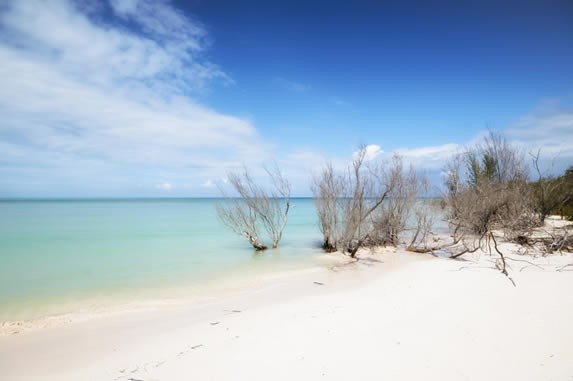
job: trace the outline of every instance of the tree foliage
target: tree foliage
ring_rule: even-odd
[[[546,217],[552,214],[558,214],[569,219],[573,218],[573,166],[570,166],[561,176],[553,177],[544,174],[540,168],[539,162],[540,152],[539,150],[536,155],[532,155],[533,166],[537,174],[537,180],[531,183],[533,197],[535,210],[542,222]]]

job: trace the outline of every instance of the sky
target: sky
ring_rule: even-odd
[[[227,172],[247,166],[259,177],[264,164],[276,162],[292,183],[294,195],[307,196],[311,179],[327,161],[342,169],[360,145],[367,145],[373,157],[388,158],[397,153],[431,177],[437,193],[445,161],[492,130],[500,131],[523,152],[525,159],[540,149],[544,172],[557,175],[573,162],[573,4],[570,0],[472,1],[243,1],[193,0],[189,1],[145,0],[0,0],[0,197],[188,197],[217,196]]]

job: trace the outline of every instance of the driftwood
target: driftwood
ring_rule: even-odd
[[[546,234],[541,237],[529,237],[525,235],[520,235],[511,241],[519,244],[524,247],[528,247],[532,248],[541,246],[545,256],[556,252],[562,253],[563,251],[568,252],[573,252],[573,238],[566,229],[562,229],[563,234],[558,234],[546,230],[542,231]]]
[[[516,288],[516,284],[507,271],[506,259],[505,258],[504,254],[500,251],[498,247],[497,242],[493,234],[490,231],[489,235],[494,244],[494,248],[500,257],[501,261],[501,265],[497,266],[503,274],[506,275],[513,285]]]
[[[436,249],[432,248],[422,247],[423,248],[417,247],[410,247],[410,246],[406,248],[407,251],[417,253],[423,253],[421,254],[430,253],[432,252]]]

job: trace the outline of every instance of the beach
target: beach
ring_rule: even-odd
[[[308,381],[431,380],[442,381],[573,380],[573,43],[573,0],[407,2],[108,0],[0,0],[0,381]]]
[[[128,311],[12,335],[0,337],[0,366],[3,380],[165,380],[188,379],[215,380],[360,379],[519,380],[573,380],[573,300],[567,294],[573,287],[573,257],[569,254],[532,258],[510,253],[510,273],[517,286],[493,267],[494,258],[486,254],[474,254],[461,261],[403,252],[395,249],[383,249],[375,253],[364,253],[357,263],[333,254],[320,266],[273,276],[260,275],[251,283],[197,303],[169,304],[148,310]],[[506,252],[515,252],[516,246],[504,243]]]

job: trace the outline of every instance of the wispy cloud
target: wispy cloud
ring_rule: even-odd
[[[332,97],[328,99],[334,104],[338,106],[351,106],[351,103],[339,97]]]
[[[553,156],[558,155],[564,157],[573,158],[573,110],[569,109],[559,109],[548,111],[536,112],[523,117],[506,131],[510,139],[521,145],[525,150],[534,151],[540,148],[543,155]]]
[[[0,176],[12,175],[10,185],[0,184],[0,192],[17,192],[31,181],[30,177],[47,179],[44,184],[50,188],[50,177],[58,178],[58,183],[81,184],[90,180],[96,172],[101,183],[125,176],[125,172],[149,172],[149,168],[175,167],[199,177],[198,188],[206,175],[238,163],[263,158],[267,155],[258,132],[248,120],[222,114],[199,103],[190,94],[200,95],[204,88],[215,81],[228,81],[227,75],[218,67],[204,58],[204,52],[208,45],[208,35],[201,24],[183,15],[166,1],[134,0],[114,0],[94,8],[69,0],[13,0],[3,5],[0,12],[0,108],[2,115],[0,134],[3,147],[0,154]],[[106,5],[112,12],[110,18],[103,18]],[[154,189],[154,179],[149,174],[148,188]],[[145,179],[138,175],[137,183],[145,183]]]
[[[383,154],[384,152],[380,146],[376,144],[369,144],[364,146],[365,153],[364,156],[364,160],[367,161],[373,160],[375,158]],[[353,159],[357,159],[360,152],[358,149],[357,151],[353,152],[352,157]]]
[[[462,150],[463,146],[456,143],[448,143],[440,145],[410,148],[403,148],[395,150],[394,152],[402,156],[414,165],[423,169],[431,170],[443,168],[446,162],[446,161]]]
[[[300,93],[305,92],[310,90],[311,88],[310,86],[299,82],[297,82],[280,77],[276,77],[273,79],[275,83],[287,90],[294,92]]]
[[[215,186],[216,184],[210,179],[207,180],[201,185],[206,188],[211,188]]]
[[[536,153],[541,147],[541,167],[546,173],[556,175],[561,173],[567,167],[573,164],[573,111],[566,108],[545,108],[540,111],[536,111],[524,116],[511,126],[501,130],[504,135],[524,153],[524,158],[529,164],[528,152]],[[476,143],[481,141],[488,132],[485,128],[467,141],[445,143],[440,145],[414,146],[388,150],[383,150],[381,145],[373,143],[366,146],[368,159],[390,160],[393,154],[400,154],[404,159],[405,163],[414,165],[416,169],[426,173],[430,178],[434,187],[433,193],[439,194],[441,188],[443,171],[448,161],[457,154]],[[319,172],[326,162],[331,162],[335,170],[342,171],[350,165],[352,160],[356,157],[357,151],[331,156],[314,151],[311,147],[306,149],[292,152],[281,163],[288,173],[289,178],[294,178],[299,185],[297,190],[303,194],[308,194],[308,179]]]
[[[162,183],[158,184],[155,186],[157,190],[158,189],[165,191],[171,191],[174,187],[171,183],[165,182]]]
[[[68,0],[3,0],[0,11],[0,195],[56,194],[61,191],[118,194],[123,190],[128,194],[169,191],[196,194],[202,191],[215,191],[211,179],[224,178],[226,171],[244,164],[259,168],[261,162],[270,159],[276,147],[262,138],[251,121],[214,110],[199,101],[204,93],[217,84],[228,84],[232,81],[222,68],[209,60],[207,54],[212,41],[206,29],[200,22],[182,13],[167,0],[102,0],[95,2]],[[540,148],[546,157],[557,156],[570,163],[573,157],[573,110],[554,107],[526,115],[504,131],[510,139],[531,152]],[[351,151],[331,157],[310,148],[293,151],[287,148],[279,162],[295,183],[299,194],[307,194],[310,176],[328,160],[341,169],[353,160]],[[449,157],[461,149],[464,142],[452,141],[443,145],[410,147],[384,152],[379,144],[370,144],[368,155],[387,159],[396,151],[422,169],[439,171]],[[288,91],[300,94],[312,90],[310,85],[277,76],[272,83]],[[343,99],[332,98],[333,104],[348,105]]]
[[[533,159],[529,156],[539,154],[539,165],[544,174],[559,175],[567,168],[573,165],[573,109],[559,106],[559,104],[543,104],[531,113],[521,118],[505,131],[509,139],[520,147],[523,152],[531,155],[526,155],[526,159]]]

